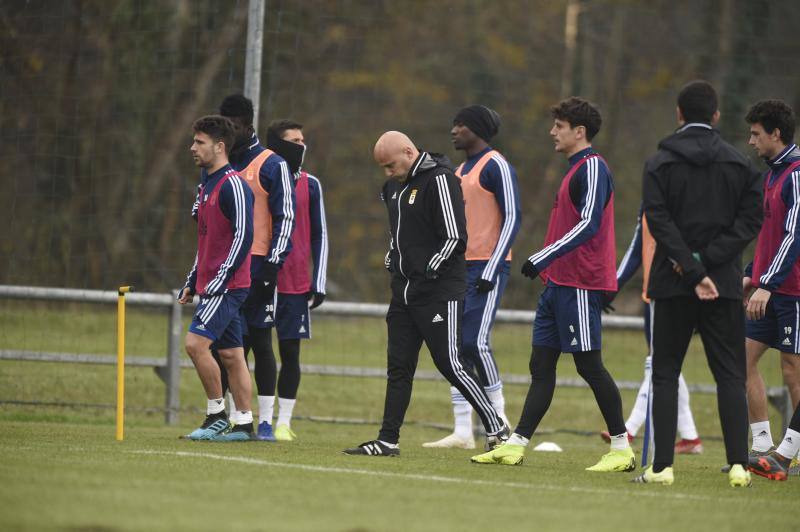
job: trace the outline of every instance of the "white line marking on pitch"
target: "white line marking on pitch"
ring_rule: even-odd
[[[338,473],[390,478],[436,482],[521,489],[533,489],[563,492],[584,493],[610,495],[617,497],[621,495],[620,490],[591,488],[572,486],[559,486],[547,484],[538,484],[504,481],[497,481],[428,475],[380,471],[276,462],[246,457],[221,455],[202,452],[143,450],[140,451],[128,451],[133,454],[152,455],[161,455],[211,459],[255,465],[325,473]],[[733,502],[730,499],[723,499],[691,494],[673,493],[664,490],[662,486],[655,486],[656,490],[638,491],[625,491],[624,495],[695,501]]]

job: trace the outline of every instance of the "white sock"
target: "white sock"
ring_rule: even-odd
[[[259,413],[259,424],[265,421],[271,425],[272,424],[275,396],[264,396],[258,395]]]
[[[506,443],[512,445],[522,445],[523,447],[527,446],[530,441],[529,439],[522,436],[514,432],[509,438]]]
[[[207,415],[217,414],[224,411],[225,409],[224,399],[222,397],[215,399],[207,399]]]
[[[455,435],[461,438],[473,438],[473,422],[472,417],[473,410],[471,406],[468,402],[458,402],[453,404],[454,420],[455,418],[454,432]]]
[[[505,402],[503,394],[502,384],[501,383],[498,389],[492,390],[485,388],[485,391],[492,405],[495,409],[502,420],[507,423],[507,418],[505,412]]]
[[[297,399],[291,399],[278,397],[278,416],[276,426],[283,425],[290,426],[293,410]]]
[[[235,415],[232,415],[232,421],[234,425],[252,424],[253,418],[252,411],[235,411]]]
[[[379,442],[388,447],[394,449],[399,448],[399,443],[390,443],[382,440],[378,440]]]
[[[650,386],[650,380],[644,380],[639,388],[639,392],[636,396],[636,401],[633,405],[633,410],[625,423],[625,427],[634,437],[644,423],[645,419],[647,419],[647,390]]]
[[[681,438],[689,440],[695,440],[699,438],[690,407],[689,391],[682,373],[679,375],[678,398],[678,407],[677,428]]]
[[[234,412],[237,410],[234,399],[232,394],[229,390],[226,394],[226,396],[228,404],[228,411],[230,412]]]
[[[634,406],[628,419],[625,424],[627,430],[631,435],[635,435],[644,423],[646,419],[647,407],[647,396],[650,384],[651,370],[646,369],[644,379],[641,384],[638,392]]]
[[[618,435],[612,435],[610,442],[610,450],[624,450],[630,447],[627,435],[627,433],[623,433]]]
[[[769,420],[753,423],[750,424],[752,436],[752,450],[762,452],[766,451],[773,446],[773,441],[771,433]]]
[[[457,388],[451,386],[450,390],[453,405],[454,419],[454,434],[459,437],[464,439],[473,437],[472,412],[472,408]]]
[[[777,450],[777,453],[786,458],[793,458],[800,450],[800,433],[791,429],[787,429],[786,433]]]

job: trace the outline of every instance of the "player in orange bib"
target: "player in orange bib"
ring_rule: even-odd
[[[459,111],[454,119],[451,134],[454,147],[465,152],[466,159],[456,170],[464,197],[468,239],[466,251],[467,279],[467,291],[464,304],[463,329],[463,355],[465,364],[476,372],[479,381],[501,418],[508,424],[504,409],[502,384],[491,346],[490,337],[496,313],[509,276],[512,245],[520,226],[521,214],[516,172],[501,154],[488,144],[498,132],[501,119],[496,112],[484,106],[472,105]],[[455,424],[453,433],[437,441],[425,443],[423,447],[474,448],[475,444],[472,432],[472,407],[455,387],[451,387]]]

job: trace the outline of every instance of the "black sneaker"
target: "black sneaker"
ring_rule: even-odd
[[[491,435],[487,435],[485,445],[485,449],[487,452],[492,450],[506,442],[509,438],[511,434],[511,430],[508,425],[504,424],[503,428],[498,432]]]
[[[385,456],[399,456],[400,452],[399,447],[390,447],[378,440],[373,440],[361,444],[357,447],[343,450],[343,454],[354,455]]]
[[[756,458],[765,456],[776,450],[776,446],[772,446],[766,451],[762,451],[750,450],[748,454],[748,458]],[[724,466],[719,470],[723,473],[729,473],[731,468],[731,464],[728,464]]]
[[[223,411],[219,413],[207,415],[203,423],[200,428],[196,429],[186,436],[184,437],[191,440],[208,440],[218,434],[222,433],[230,427],[226,413]]]

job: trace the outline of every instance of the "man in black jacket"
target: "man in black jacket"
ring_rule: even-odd
[[[509,432],[475,377],[464,369],[461,357],[461,323],[466,285],[465,251],[467,238],[463,196],[459,182],[446,160],[418,150],[405,134],[390,130],[381,136],[375,146],[374,157],[388,178],[382,190],[382,199],[388,208],[391,238],[385,264],[391,275],[392,297],[387,315],[388,341],[387,383],[383,423],[377,439],[346,450],[345,454],[388,456],[399,455],[399,433],[410,399],[413,379],[422,342],[426,343],[437,368],[448,381],[459,390],[480,416],[487,433],[487,450],[507,439]]]
[[[643,180],[643,206],[656,246],[648,288],[653,307],[652,328],[655,454],[652,466],[634,480],[640,482],[673,484],[673,444],[676,434],[678,377],[692,333],[696,328],[702,339],[708,362],[717,384],[718,405],[728,461],[731,465],[729,480],[731,486],[748,486],[751,474],[747,471],[747,438],[748,428],[745,383],[746,376],[741,253],[757,234],[761,221],[762,184],[759,174],[748,160],[724,140],[712,126],[719,118],[716,91],[706,81],[694,81],[684,87],[677,98],[679,130],[659,143],[659,150],[645,164]]]

